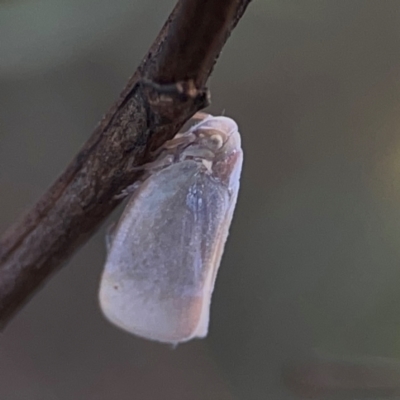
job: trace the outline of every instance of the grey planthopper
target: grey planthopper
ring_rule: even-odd
[[[201,120],[184,133],[179,133],[162,147],[155,162],[149,164],[143,181],[134,191],[113,233],[100,285],[99,298],[102,310],[107,319],[122,329],[148,339],[174,344],[206,336],[208,331],[211,297],[237,199],[243,158],[240,136],[237,125],[232,119],[223,116],[215,117],[208,114],[200,113],[194,117]]]

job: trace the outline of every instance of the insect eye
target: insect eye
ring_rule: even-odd
[[[217,134],[212,134],[214,135],[211,135],[209,139],[208,138],[210,148],[214,149],[215,150],[222,148],[223,144],[223,139],[221,135]]]

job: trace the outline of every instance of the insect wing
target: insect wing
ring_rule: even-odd
[[[178,343],[196,337],[203,337],[207,334],[211,296],[235,206],[239,185],[239,177],[242,159],[240,153],[233,170],[237,178],[229,187],[222,185],[212,177],[202,163],[190,160],[179,162],[151,175],[129,202],[118,225],[106,263],[100,288],[100,303],[105,316],[117,326],[137,335],[162,342]]]

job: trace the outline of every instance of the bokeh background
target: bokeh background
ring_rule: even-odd
[[[104,234],[106,224],[28,304],[0,335],[0,400],[110,400],[117,399],[170,400],[296,399],[303,396],[349,398],[394,398],[400,394],[400,374],[396,374],[400,360],[400,4],[398,0],[254,0],[228,42],[210,81],[213,102],[209,112],[235,117],[241,128],[245,159],[238,205],[214,293],[209,336],[175,348],[140,339],[118,330],[103,319],[97,303],[97,289],[105,257]],[[4,230],[40,197],[86,140],[105,111],[112,104],[145,53],[174,5],[174,0],[12,0],[0,1],[0,232]],[[372,360],[378,370],[389,362],[393,379],[373,385],[374,375],[339,373],[341,360]],[[339,359],[335,369],[307,369],[304,377],[301,365],[309,360]],[[286,380],[284,371],[294,363],[301,366]],[[363,391],[347,393],[352,384]],[[310,382],[317,382],[321,387],[310,387]],[[108,222],[116,219],[119,209]]]

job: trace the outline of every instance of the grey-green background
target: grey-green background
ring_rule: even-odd
[[[133,399],[154,400],[297,399],[295,393],[282,380],[282,367],[294,361],[316,356],[389,358],[396,362],[400,357],[400,6],[399,0],[254,0],[226,46],[209,84],[213,102],[209,112],[234,117],[241,129],[245,159],[239,200],[214,293],[209,337],[182,345],[176,349],[139,339],[114,328],[103,319],[97,303],[97,288],[105,256],[103,227],[29,303],[0,336],[0,398],[7,400],[124,400]],[[0,3],[0,231],[5,230],[50,185],[82,145],[144,55],[175,2],[171,0],[14,0]]]

